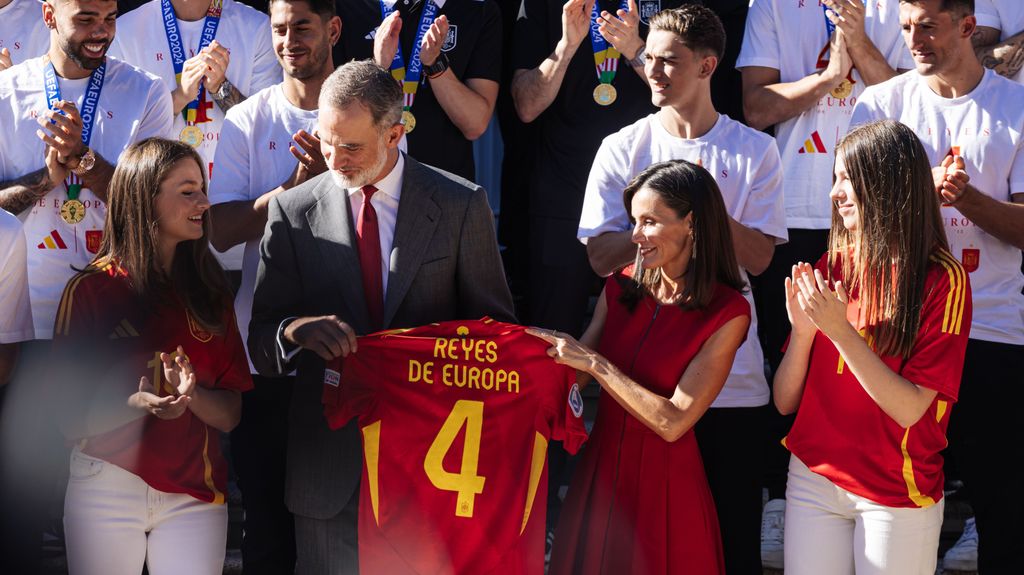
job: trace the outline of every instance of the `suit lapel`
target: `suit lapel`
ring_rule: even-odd
[[[319,250],[321,261],[316,264],[324,269],[320,277],[332,282],[340,294],[341,303],[348,312],[344,317],[360,332],[359,326],[369,326],[369,319],[362,287],[360,266],[356,238],[346,191],[335,184],[328,174],[312,192],[319,199],[305,214]]]
[[[392,250],[390,254],[388,284],[384,309],[384,327],[389,326],[406,294],[421,264],[441,216],[441,207],[432,199],[437,187],[429,170],[406,155],[401,194]]]

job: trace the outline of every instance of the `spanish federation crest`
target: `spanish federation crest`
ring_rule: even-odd
[[[575,417],[581,417],[583,413],[583,402],[578,384],[574,383],[570,389],[568,400],[569,405],[572,412]]]
[[[659,12],[661,11],[661,0],[639,0],[638,6],[640,21],[646,25],[649,25],[649,19]]]
[[[441,49],[444,52],[448,52],[454,49],[457,44],[457,36],[458,26],[455,24],[450,24],[448,31]]]

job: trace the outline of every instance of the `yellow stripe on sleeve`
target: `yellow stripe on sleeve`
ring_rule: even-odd
[[[90,275],[97,273],[102,270],[91,270],[78,273],[71,278],[65,288],[60,301],[54,327],[55,335],[67,335],[70,322],[70,313],[72,308],[74,297],[74,293],[81,280]]]
[[[936,253],[930,258],[944,268],[949,279],[950,284],[949,291],[947,295],[941,331],[948,334],[959,335],[962,325],[963,314],[966,301],[966,283],[965,272],[961,264],[947,252],[942,251]]]

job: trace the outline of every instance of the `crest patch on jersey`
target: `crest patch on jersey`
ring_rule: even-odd
[[[582,416],[583,412],[583,403],[578,384],[574,383],[570,389],[568,398],[568,402],[574,416],[578,418]]]
[[[640,0],[638,6],[640,19],[644,24],[649,25],[650,18],[661,11],[661,0]]]
[[[340,376],[341,374],[337,371],[330,369],[325,369],[324,378],[324,384],[329,385],[334,387],[338,387],[340,383]]]
[[[457,44],[457,36],[458,26],[455,24],[450,24],[448,31],[441,49],[444,52],[448,52],[454,49]]]

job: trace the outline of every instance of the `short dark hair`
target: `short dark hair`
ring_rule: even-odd
[[[288,4],[303,2],[307,4],[312,12],[320,16],[323,21],[326,21],[337,15],[337,13],[334,0],[270,0],[268,6],[268,14],[273,3],[282,2]]]
[[[696,4],[688,4],[679,8],[663,10],[654,15],[650,20],[650,31],[658,30],[670,32],[679,36],[685,46],[694,52],[709,55],[714,55],[720,60],[725,52],[726,36],[723,25],[717,15],[710,9],[704,6]]]
[[[951,12],[956,18],[960,18],[975,14],[975,0],[940,0],[940,10],[946,12]],[[923,0],[900,0],[900,3],[917,4]]]
[[[699,165],[683,160],[672,160],[651,165],[639,174],[628,184],[623,193],[623,201],[631,222],[635,223],[631,209],[634,196],[643,188],[652,191],[681,218],[693,213],[694,257],[686,272],[686,280],[679,305],[684,309],[704,309],[710,304],[719,283],[741,291],[746,290],[746,284],[740,275],[729,225],[729,216],[719,187],[709,172]],[[634,281],[624,288],[620,300],[631,312],[646,292],[651,292],[660,279],[660,270],[642,270],[638,264],[633,271]]]
[[[370,110],[375,125],[382,130],[401,122],[403,103],[403,89],[390,72],[369,59],[351,61],[337,68],[323,84],[319,98],[319,108],[328,107],[338,109],[347,107],[355,102],[359,102]]]

